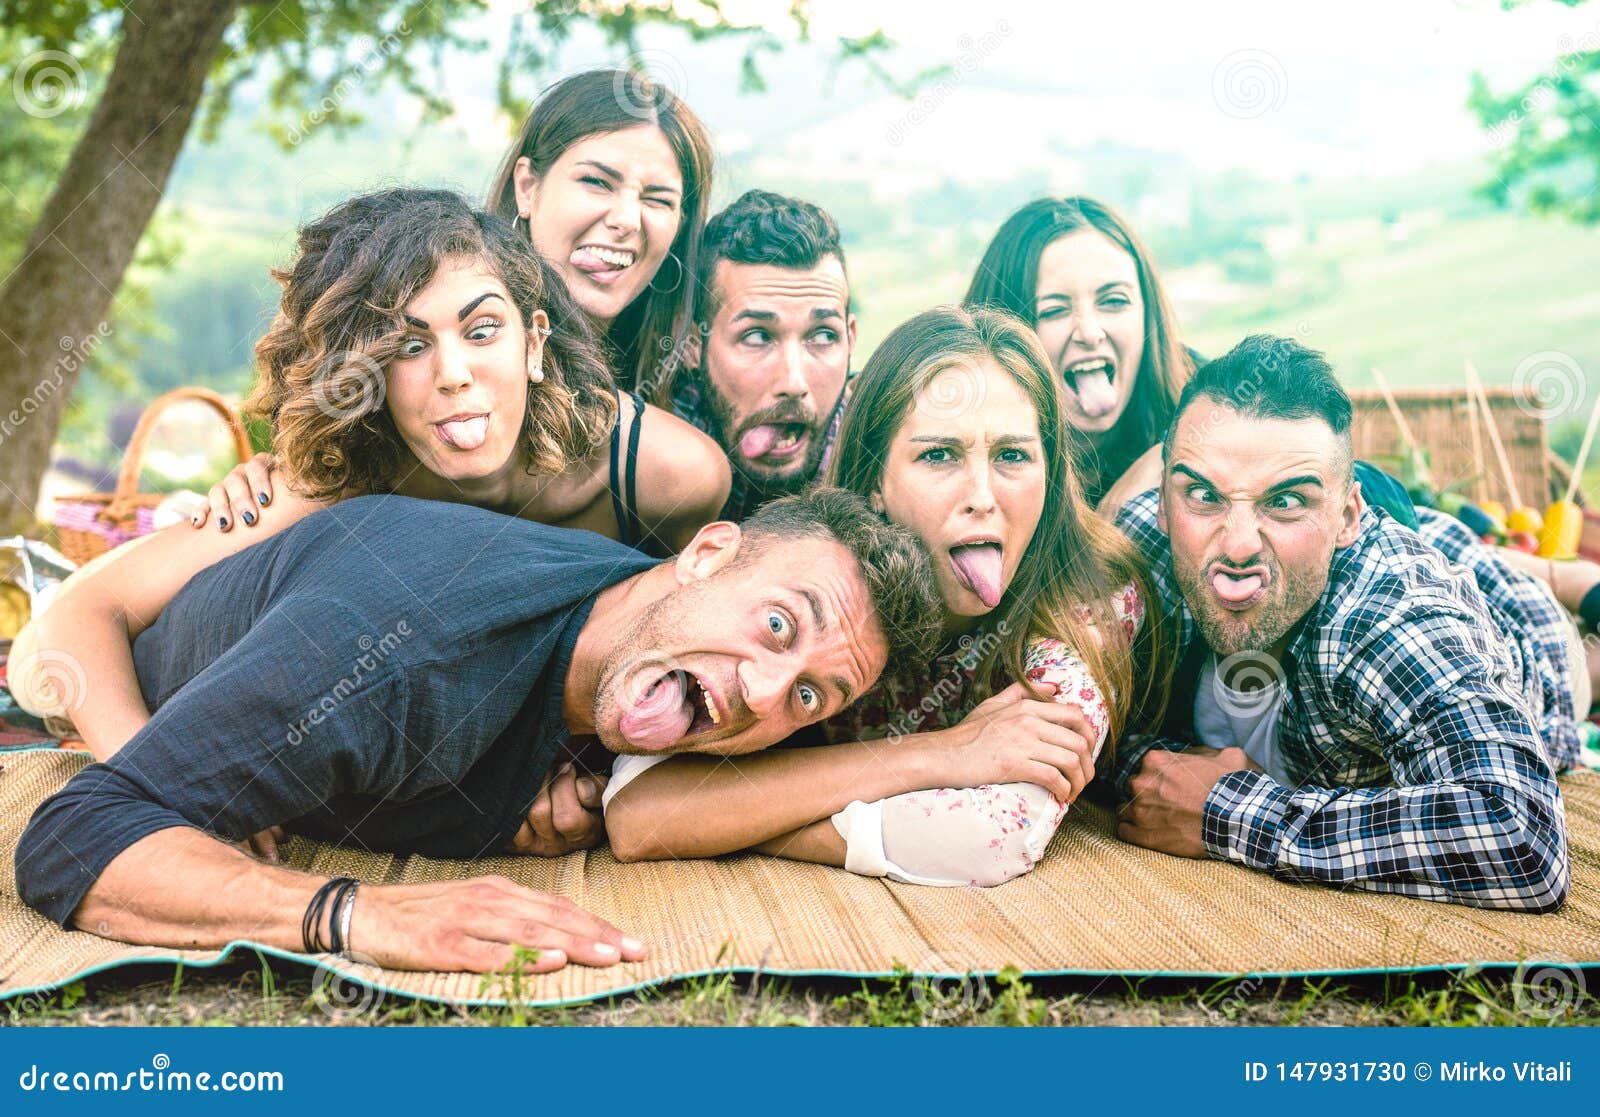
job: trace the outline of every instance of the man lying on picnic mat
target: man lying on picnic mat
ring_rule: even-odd
[[[1118,831],[1125,839],[1173,854],[1229,860],[1289,878],[1482,906],[1541,912],[1559,908],[1569,892],[1570,870],[1561,794],[1553,775],[1572,764],[1580,749],[1574,710],[1588,711],[1586,668],[1570,622],[1541,583],[1507,565],[1453,520],[1419,508],[1420,535],[1364,501],[1352,464],[1351,403],[1322,356],[1291,340],[1257,336],[1200,370],[1183,391],[1165,443],[1162,486],[1129,502],[1117,521],[1150,558],[1163,602],[1176,619],[1182,655],[1164,736],[1127,742],[1117,758],[1117,778],[1126,795]]]
[[[542,951],[532,971],[641,958],[645,946],[568,902],[494,877],[414,885],[356,886],[263,863],[229,844],[271,827],[380,851],[466,859],[503,852],[550,773],[565,761],[583,761],[574,735],[597,735],[600,754],[692,751],[728,755],[758,750],[844,707],[890,664],[927,659],[937,622],[937,593],[921,544],[840,489],[826,489],[768,504],[740,527],[723,521],[703,528],[680,557],[664,563],[589,532],[554,528],[468,506],[377,495],[343,501],[203,571],[182,589],[134,646],[135,667],[153,718],[106,762],[88,765],[36,811],[17,848],[17,884],[22,900],[59,923],[130,943],[213,948],[242,938],[285,949],[354,950],[377,964],[402,969],[495,971],[507,966],[516,944]]]

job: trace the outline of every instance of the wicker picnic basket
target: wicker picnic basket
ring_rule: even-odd
[[[204,387],[185,387],[166,392],[151,403],[143,412],[126,449],[114,493],[82,494],[59,502],[53,521],[59,538],[60,550],[79,566],[132,538],[152,531],[154,509],[166,498],[164,494],[146,494],[138,491],[144,449],[161,414],[172,405],[189,401],[201,402],[212,408],[228,427],[239,463],[247,462],[252,452],[248,435],[233,408],[217,393]]]
[[[1539,510],[1565,495],[1572,467],[1549,449],[1546,423],[1538,402],[1530,390],[1507,387],[1488,387],[1484,394],[1488,414],[1503,444],[1516,494],[1511,493],[1494,460],[1482,413],[1475,414],[1466,389],[1452,386],[1392,389],[1391,394],[1417,442],[1426,453],[1433,481],[1442,488],[1453,488],[1475,503],[1493,499],[1512,507],[1517,496]],[[1409,450],[1380,390],[1351,390],[1354,409],[1353,436],[1355,455],[1399,476]],[[1600,562],[1600,516],[1590,508],[1592,501],[1580,486],[1571,498],[1584,509],[1584,528],[1578,553]]]

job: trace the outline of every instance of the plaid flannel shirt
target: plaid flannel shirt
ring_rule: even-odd
[[[1260,771],[1234,771],[1216,782],[1203,805],[1202,837],[1209,854],[1285,877],[1487,907],[1549,912],[1563,904],[1571,883],[1564,811],[1553,771],[1577,753],[1559,607],[1486,551],[1429,518],[1423,537],[1369,506],[1356,543],[1335,553],[1326,590],[1294,632],[1282,661],[1284,705],[1279,722],[1279,755],[1294,784],[1286,787]],[[1176,621],[1181,655],[1201,638],[1173,578],[1169,542],[1156,526],[1157,493],[1153,490],[1126,504],[1116,521],[1148,558],[1161,604]],[[1149,748],[1184,749],[1194,745],[1191,709],[1174,711],[1190,736],[1131,738],[1119,751],[1115,780],[1124,792]]]

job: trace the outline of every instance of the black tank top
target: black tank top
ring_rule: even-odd
[[[628,428],[625,473],[619,468],[621,451],[623,425],[620,420],[614,426],[611,438],[610,455],[610,489],[615,517],[619,528],[621,543],[642,550],[644,530],[637,513],[636,490],[637,454],[643,415],[644,403],[636,392],[629,391],[624,394],[633,401],[634,413]]]

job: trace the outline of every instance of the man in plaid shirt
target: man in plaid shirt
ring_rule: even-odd
[[[1562,800],[1554,775],[1578,753],[1565,617],[1543,588],[1432,516],[1417,534],[1363,500],[1350,444],[1351,403],[1322,356],[1290,340],[1256,336],[1199,371],[1184,391],[1165,444],[1162,486],[1125,505],[1117,521],[1150,560],[1158,592],[1178,631],[1181,665],[1163,732],[1123,742],[1114,776],[1125,795],[1118,831],[1127,841],[1179,855],[1230,860],[1283,877],[1481,906],[1540,912],[1559,908],[1570,890],[1570,869]]]

